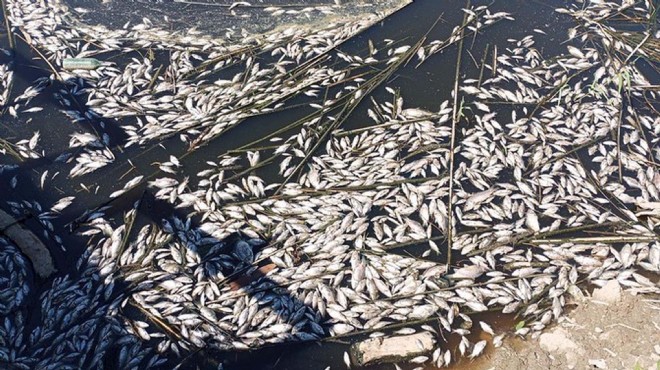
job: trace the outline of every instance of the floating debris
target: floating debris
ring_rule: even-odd
[[[30,260],[35,271],[41,278],[47,278],[56,272],[52,258],[49,249],[30,231],[21,226],[19,221],[0,209],[0,234],[10,240],[20,248],[21,252],[25,254]]]
[[[351,346],[351,355],[356,365],[361,366],[378,363],[390,362],[406,362],[419,356],[432,352],[435,346],[435,337],[430,333],[424,332],[405,336],[395,336],[384,338],[374,338],[356,343]]]
[[[65,368],[115,361],[118,368],[148,368],[190,355],[200,348],[224,351],[251,350],[278,343],[372,336],[368,343],[385,343],[392,334],[421,338],[412,363],[448,366],[459,356],[475,358],[486,350],[487,341],[470,342],[474,329],[490,333],[497,348],[503,337],[477,315],[488,310],[519,315],[514,334],[537,336],[564,312],[567,296],[585,281],[601,287],[614,280],[635,293],[658,293],[659,286],[639,272],[659,273],[660,173],[660,118],[655,110],[659,92],[639,61],[658,64],[656,41],[648,33],[618,33],[612,23],[625,19],[651,19],[652,2],[589,2],[556,10],[575,22],[559,55],[545,56],[536,45],[543,31],[485,49],[480,62],[470,54],[479,73],[462,73],[459,58],[451,97],[428,109],[401,93],[392,82],[400,69],[420,67],[449,48],[463,49],[489,26],[516,16],[480,5],[463,9],[464,19],[444,37],[429,42],[428,34],[410,42],[354,38],[385,18],[374,14],[358,21],[337,21],[314,32],[293,28],[275,31],[262,40],[248,38],[233,45],[197,35],[175,35],[147,20],[117,30],[66,23],[67,8],[57,3],[7,0],[8,21],[51,71],[13,93],[11,68],[0,65],[0,103],[22,131],[3,140],[2,180],[15,196],[28,179],[15,173],[27,161],[52,161],[58,167],[37,171],[39,189],[62,192],[60,200],[5,199],[14,214],[29,214],[43,230],[43,238],[64,249],[62,220],[89,243],[74,272],[48,282],[34,328],[25,325],[31,309],[21,303],[31,291],[29,268],[11,240],[0,239],[8,248],[0,256],[3,272],[12,276],[7,289],[20,297],[15,305],[0,301],[8,315],[0,331],[2,356],[25,368]],[[292,107],[307,108],[307,115],[239,148],[209,154],[193,168],[189,156],[249,120]],[[25,120],[42,112],[37,103],[43,94],[52,94],[72,125],[67,127],[64,153],[53,153],[49,135],[32,130]],[[126,54],[126,58],[73,74],[55,66],[108,53]],[[135,221],[145,211],[146,195],[169,210],[162,220]],[[161,148],[165,153],[150,169],[132,160]],[[59,171],[82,183],[64,190],[53,185]],[[365,353],[345,359],[347,367],[372,362]],[[359,44],[353,56],[341,46],[350,39]],[[112,178],[91,186],[90,173]],[[183,153],[171,151],[171,139],[184,143]],[[458,339],[458,352],[446,347],[449,335]],[[103,199],[90,209],[89,199]],[[231,12],[248,6],[236,3]],[[348,118],[359,127],[348,129]],[[363,106],[367,117],[356,115]]]
[[[65,58],[62,62],[62,68],[66,70],[78,70],[76,69],[85,70],[92,70],[96,69],[103,64],[98,60],[93,58]]]

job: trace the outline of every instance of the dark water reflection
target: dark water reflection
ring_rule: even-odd
[[[0,137],[7,139],[31,137],[33,131],[40,130],[43,137],[41,144],[49,155],[41,159],[11,162],[8,156],[0,157],[4,164],[18,164],[20,169],[0,174],[0,192],[2,200],[33,199],[44,206],[51,205],[64,196],[74,194],[78,200],[53,224],[67,249],[63,252],[49,236],[44,236],[44,227],[29,214],[25,223],[50,246],[57,266],[62,274],[73,271],[74,263],[85,247],[85,240],[75,235],[76,221],[85,211],[106,203],[108,195],[134,176],[155,174],[154,162],[166,162],[170,155],[181,156],[189,149],[175,137],[145,148],[131,147],[125,150],[115,150],[116,161],[101,171],[72,180],[67,177],[68,166],[53,161],[58,155],[68,151],[69,136],[72,132],[91,131],[101,123],[97,120],[84,121],[74,124],[61,113],[62,104],[51,97],[67,87],[53,82],[32,104],[45,108],[42,112],[14,119],[5,112],[0,118]],[[509,46],[507,39],[519,39],[540,30],[548,35],[537,38],[536,47],[545,58],[561,52],[570,20],[554,11],[563,1],[501,1],[472,1],[472,4],[492,4],[490,10],[510,12],[517,20],[496,24],[466,43],[467,51],[463,53],[461,76],[475,78],[479,73],[479,61],[491,57],[496,44],[502,51]],[[226,369],[254,369],[321,370],[330,365],[334,370],[344,368],[342,353],[348,349],[346,343],[321,343],[276,346],[249,353],[222,354],[202,352],[194,353],[184,361],[183,369],[210,368],[222,360],[226,361]],[[441,19],[428,35],[428,40],[445,39],[463,18],[464,1],[418,0],[342,46],[342,50],[349,54],[365,49],[368,40],[390,39],[412,44],[425,35],[436,21]],[[127,21],[139,21],[146,14],[160,13],[172,19],[172,28],[183,29],[192,26],[204,31],[229,21],[226,8],[214,7],[220,1],[210,1],[202,5],[181,4],[170,1],[155,3],[147,1],[130,2],[115,0],[105,4],[83,0],[67,0],[71,5],[92,10],[80,16],[86,21],[102,23],[110,27],[120,27]],[[401,68],[385,85],[401,91],[408,105],[435,111],[443,101],[451,99],[458,48],[454,45],[417,68],[412,64]],[[251,118],[182,159],[185,172],[179,176],[192,176],[206,167],[206,161],[215,159],[219,155],[263,137],[309,113],[308,108],[294,108],[277,113]],[[20,93],[40,77],[48,77],[51,73],[43,63],[35,60],[31,49],[19,41],[11,60],[16,74],[13,90]],[[171,216],[173,209],[148,199],[142,206],[140,223],[147,224]],[[144,195],[145,188],[138,188],[113,203],[114,209],[110,216],[117,219]],[[371,124],[365,112],[371,103],[366,99],[344,125],[347,130]],[[50,180],[47,192],[40,188],[40,176],[46,168],[51,175],[63,170],[60,175]],[[124,143],[121,131],[117,130],[110,138],[110,147],[119,148]],[[260,19],[254,17],[248,21],[256,31],[272,28],[271,24],[260,23]],[[267,168],[259,173],[267,182],[274,174],[274,168]],[[375,100],[387,96],[384,84],[373,93]],[[104,120],[105,127],[118,127],[120,121]],[[14,189],[8,184],[15,175],[20,185]],[[369,367],[370,370],[391,369],[392,365]],[[7,48],[5,35],[0,35],[0,46]],[[510,326],[510,319],[500,318],[503,327]],[[118,63],[131,56],[115,56]],[[82,94],[78,98],[83,106],[87,98]],[[283,4],[295,4],[293,0],[279,0]],[[334,1],[314,0],[320,4]],[[240,28],[245,24],[232,24]]]

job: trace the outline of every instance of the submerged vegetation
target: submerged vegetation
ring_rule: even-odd
[[[0,237],[0,363],[17,369],[142,368],[184,368],[199,360],[201,351],[233,352],[298,341],[348,341],[359,337],[428,331],[439,341],[434,352],[415,361],[439,367],[482,354],[489,342],[496,346],[508,335],[535,336],[564,313],[570,292],[587,283],[602,287],[611,278],[635,293],[659,293],[656,276],[660,270],[660,118],[658,100],[659,46],[656,3],[649,1],[575,1],[555,10],[571,24],[560,52],[550,56],[536,44],[549,36],[542,29],[475,51],[475,41],[500,25],[515,27],[516,12],[494,11],[490,5],[462,4],[462,20],[440,39],[433,32],[443,17],[415,39],[367,39],[363,33],[399,9],[334,23],[315,31],[293,27],[231,43],[200,35],[171,33],[151,19],[116,30],[80,23],[57,1],[4,0],[8,42],[0,66],[0,180],[8,195],[1,206],[41,232],[59,263],[76,258],[77,266],[36,287],[31,265],[9,239]],[[404,70],[420,68],[447,53],[455,56],[449,97],[426,108],[401,92],[394,83]],[[72,124],[65,127],[38,126],[60,134],[34,131],[30,122],[43,120],[45,95],[52,96]],[[19,63],[10,61],[27,52],[44,68],[21,89],[16,88]],[[485,311],[516,314],[514,331],[497,332],[479,315]],[[270,131],[254,139],[227,143],[226,136],[259,119]],[[90,57],[106,61],[96,70],[64,71],[64,59]],[[56,196],[47,203],[21,189],[29,186]],[[473,331],[485,331],[493,340],[472,342]],[[303,113],[286,122],[271,122],[294,110]],[[223,367],[211,355],[204,365]],[[447,345],[451,336],[459,338],[456,348]],[[272,14],[287,8],[266,8]]]

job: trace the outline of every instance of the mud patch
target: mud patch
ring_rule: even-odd
[[[537,339],[523,340],[516,338],[505,341],[505,344],[471,368],[480,370],[495,369],[525,370],[530,369],[640,369],[657,370],[660,366],[660,296],[634,296],[624,291],[616,297],[616,291],[620,289],[619,284],[615,282],[595,291],[592,297],[581,303],[576,303],[577,307],[552,328]],[[609,303],[597,298],[608,297]]]

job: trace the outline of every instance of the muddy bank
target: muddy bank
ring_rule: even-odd
[[[595,291],[591,297],[585,296],[583,300],[573,299],[574,309],[559,320],[558,324],[548,330],[535,339],[524,340],[517,338],[506,340],[503,346],[477,362],[470,369],[480,370],[501,369],[519,370],[534,369],[640,369],[657,370],[660,366],[660,296],[636,296],[621,290],[619,284],[615,282]]]

